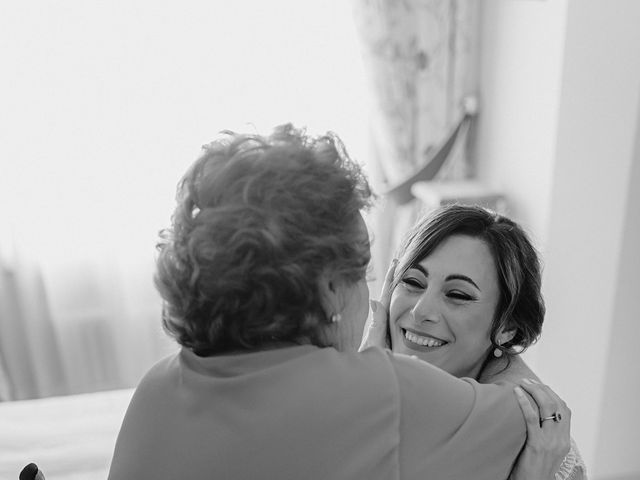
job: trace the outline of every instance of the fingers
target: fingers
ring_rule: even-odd
[[[556,394],[554,390],[547,385],[540,382],[535,379],[523,379],[523,382],[528,385],[536,385],[540,387],[545,393],[557,406],[562,406],[566,405],[564,401]]]
[[[547,386],[536,381],[524,378],[521,386],[527,393],[533,397],[538,407],[540,413],[540,417],[543,418],[553,414],[558,408],[556,399],[549,392],[552,390]]]
[[[539,430],[543,430],[553,435],[554,441],[558,451],[567,453],[570,445],[570,431],[571,413],[566,404],[551,388],[534,380],[524,379],[521,386],[533,398],[537,405],[539,410]],[[562,416],[558,423],[553,419],[542,420],[553,415],[557,412]]]
[[[513,471],[517,473],[509,478],[555,478],[555,474],[559,469],[570,448],[570,440],[566,432],[567,424],[558,424],[552,421],[544,422],[553,426],[548,427],[540,425],[539,416],[535,399],[548,395],[547,387],[537,383],[525,383],[521,386],[515,387],[514,391],[520,407],[525,418],[527,433],[527,439],[523,450]],[[531,397],[526,394],[530,393]]]
[[[387,313],[386,309],[378,301],[370,300],[371,314],[367,320],[364,328],[362,341],[359,350],[359,352],[369,347],[376,346],[383,348],[388,348],[387,341],[388,332]]]
[[[520,386],[514,388],[519,405],[525,418],[528,438],[530,439],[537,434],[540,428],[539,421],[538,412],[524,392],[524,391]]]
[[[546,392],[555,403],[556,407],[556,411],[560,411],[564,419],[565,415],[568,421],[571,417],[571,412],[569,408],[562,398],[558,396],[556,392],[547,385],[542,385]]]
[[[393,259],[389,268],[385,276],[380,297],[380,302],[388,312],[391,297],[392,289],[392,285],[394,277],[395,271],[398,261],[397,259]]]
[[[363,336],[359,351],[372,346],[377,346],[383,348],[390,348],[391,344],[388,320],[388,315],[390,303],[393,279],[398,259],[394,259],[391,264],[385,276],[379,301],[375,300],[370,300],[371,313],[365,325]]]
[[[386,308],[379,302],[375,300],[370,300],[371,314],[371,329],[376,332],[378,337],[382,338],[386,335],[387,331],[387,321],[388,313]]]

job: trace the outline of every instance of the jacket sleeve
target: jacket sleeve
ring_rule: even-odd
[[[526,424],[511,386],[499,385],[482,385],[471,379],[459,379],[427,363],[411,357],[389,353],[396,375],[400,400],[400,466],[402,479],[457,479],[492,480],[507,479],[526,438]]]

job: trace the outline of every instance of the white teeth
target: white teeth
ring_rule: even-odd
[[[437,347],[442,346],[445,342],[439,341],[432,338],[425,337],[417,335],[411,332],[405,330],[405,336],[410,342],[415,343],[419,345],[431,347]]]

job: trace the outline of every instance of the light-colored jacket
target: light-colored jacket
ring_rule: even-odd
[[[359,354],[309,346],[292,347],[233,355],[199,357],[187,349],[156,364],[142,380],[133,397],[119,434],[108,480],[151,479],[157,480],[194,479],[363,480],[417,479],[498,480],[507,478],[526,437],[525,422],[511,387],[479,384],[473,380],[456,378],[419,360],[372,347]]]

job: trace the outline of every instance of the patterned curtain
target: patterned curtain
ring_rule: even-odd
[[[378,191],[385,192],[409,178],[426,163],[464,114],[463,100],[477,91],[478,2],[465,0],[353,0],[353,11],[362,47],[364,66],[368,70],[374,107],[371,117],[371,158],[369,162],[372,179]],[[381,277],[403,232],[414,222],[420,208],[415,202],[405,205],[398,205],[383,197],[378,213],[371,221],[374,239],[374,257],[380,263],[374,266]],[[438,174],[438,178],[460,179],[469,175],[470,167],[465,143],[462,139]]]
[[[17,254],[8,257],[7,251],[0,248],[0,401],[15,400],[63,394],[67,393],[68,383],[61,361],[60,340],[53,325],[42,276],[38,266]]]

